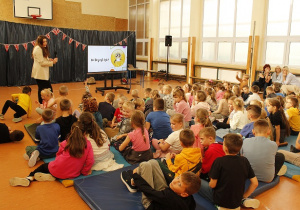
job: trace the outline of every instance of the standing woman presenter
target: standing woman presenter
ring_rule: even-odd
[[[55,64],[57,63],[58,59],[56,58],[52,59],[48,57],[49,55],[49,51],[47,43],[47,37],[43,35],[41,35],[37,38],[35,47],[33,48],[32,57],[34,61],[32,69],[32,73],[31,77],[35,79],[38,86],[38,99],[40,104],[42,104],[41,92],[43,89],[50,88],[53,93],[53,90],[50,82],[49,73],[49,67],[52,67],[54,63]]]

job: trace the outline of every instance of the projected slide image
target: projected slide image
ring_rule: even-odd
[[[88,46],[88,73],[94,73],[112,71],[123,71],[127,70],[127,46],[90,46],[92,45]]]

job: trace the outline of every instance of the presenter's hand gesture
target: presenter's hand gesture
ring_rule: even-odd
[[[54,58],[53,60],[53,64],[56,64],[58,62],[58,58]]]

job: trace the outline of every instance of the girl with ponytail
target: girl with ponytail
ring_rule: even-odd
[[[200,141],[199,132],[202,128],[207,127],[212,127],[212,124],[209,118],[209,114],[207,110],[202,108],[199,108],[196,112],[195,118],[194,119],[196,124],[191,126],[191,129],[194,133],[195,137],[195,141],[193,147],[202,148],[202,145]]]
[[[283,146],[287,145],[287,143],[283,141],[286,139],[284,138],[290,135],[290,126],[287,119],[282,106],[279,100],[274,98],[269,98],[267,102],[267,109],[269,113],[270,113],[269,118],[274,129],[273,135],[274,133],[274,139],[276,142],[278,146]]]
[[[97,171],[101,170],[106,171],[110,171],[118,169],[123,167],[123,165],[121,164],[117,164],[114,159],[114,154],[110,151],[109,147],[109,143],[110,143],[107,136],[103,130],[98,126],[92,113],[88,112],[84,112],[80,115],[79,120],[79,126],[87,140],[91,143],[93,149],[94,157],[95,161],[93,166],[92,169]]]
[[[150,160],[153,156],[150,147],[149,135],[147,130],[145,127],[145,117],[142,111],[137,110],[135,111],[134,111],[131,117],[131,125],[134,130],[132,132],[128,133],[126,138],[123,143],[119,146],[119,150],[123,155],[127,162],[131,164],[133,164],[141,162]],[[128,146],[131,141],[132,147]]]
[[[70,134],[67,140],[63,141],[60,145],[59,149],[54,160],[48,163],[44,163],[32,172],[25,178],[14,177],[10,179],[10,186],[21,186],[28,187],[32,181],[54,181],[56,178],[61,179],[71,179],[77,177],[82,174],[83,175],[89,175],[91,172],[91,168],[94,162],[94,157],[92,147],[90,142],[86,140],[85,136],[80,128],[79,122],[74,122],[71,128]]]

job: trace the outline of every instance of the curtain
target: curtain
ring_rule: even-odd
[[[73,82],[84,81],[86,77],[93,76],[97,80],[105,79],[103,74],[87,75],[87,46],[84,51],[81,44],[77,48],[74,40],[70,45],[69,42],[69,37],[83,44],[88,45],[114,45],[127,38],[127,63],[130,64],[136,65],[136,36],[134,32],[128,31],[120,31],[116,32],[108,31],[82,30],[63,28],[59,28],[63,33],[56,35],[54,33],[50,33],[50,40],[48,40],[49,49],[50,53],[50,57],[54,58],[54,52],[57,52],[58,62],[50,70],[50,79],[51,83]],[[27,46],[27,50],[21,45],[34,40],[40,35],[46,35],[56,27],[49,27],[33,25],[14,23],[4,21],[0,21],[0,86],[18,86],[36,84],[34,79],[30,77],[33,63],[31,56],[33,45],[29,43]],[[6,51],[4,44],[10,44],[9,50]],[[19,52],[15,49],[14,44],[19,44]],[[68,36],[62,41],[64,32]],[[120,78],[121,74],[119,77],[115,76],[115,78]]]

